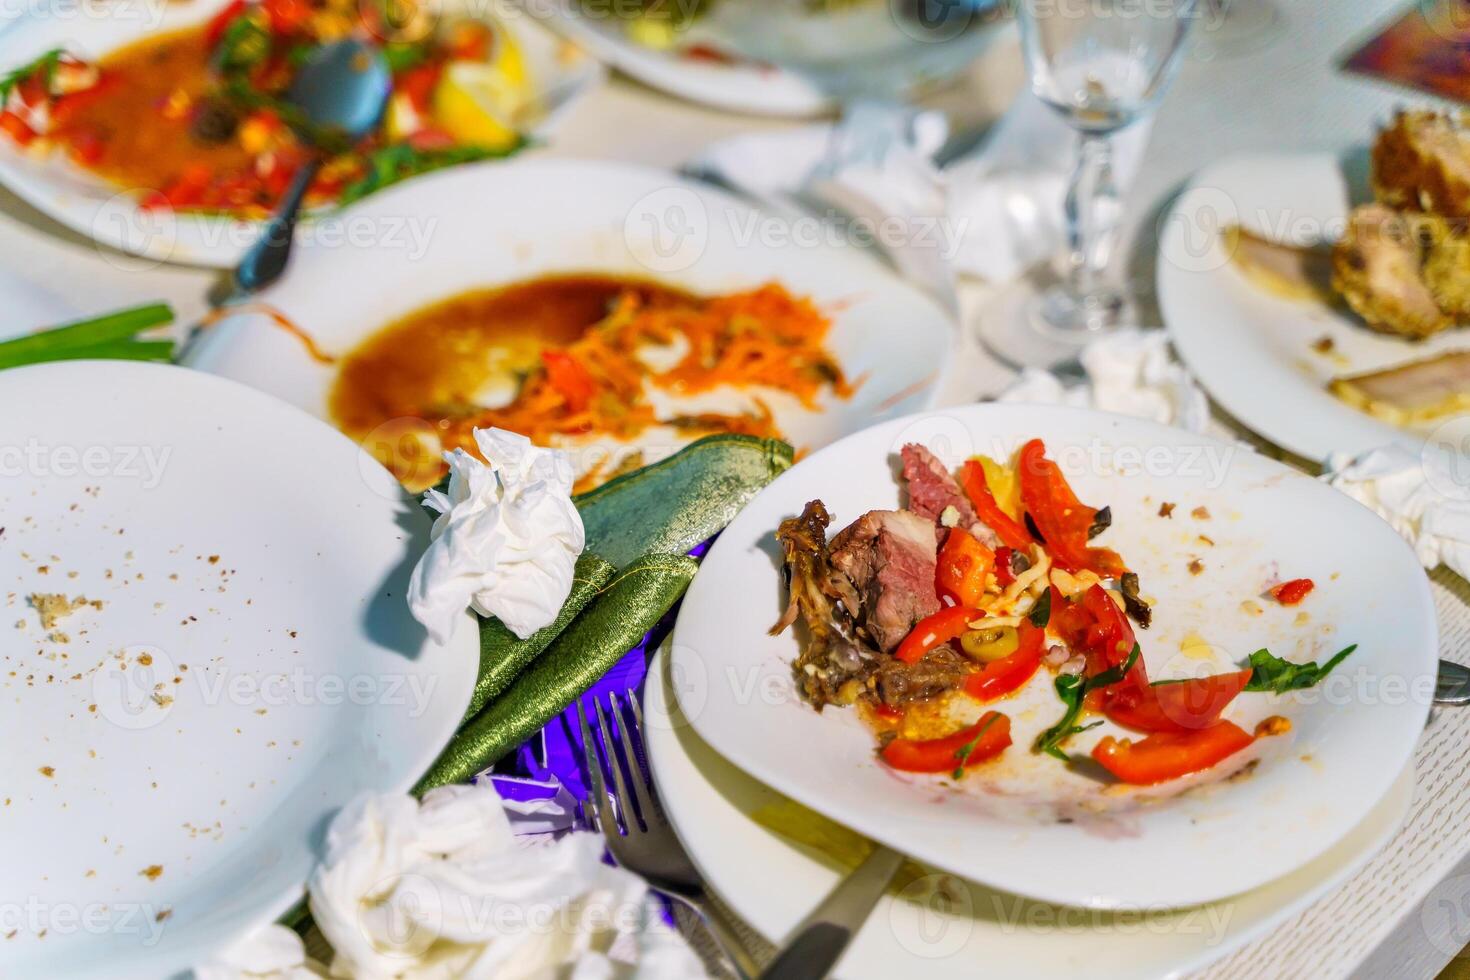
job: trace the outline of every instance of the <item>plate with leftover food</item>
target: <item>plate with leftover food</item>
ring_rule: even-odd
[[[1367,159],[1367,181],[1356,180],[1358,162],[1323,154],[1242,156],[1223,161],[1198,174],[1170,213],[1161,235],[1157,283],[1163,318],[1178,351],[1220,405],[1254,431],[1301,455],[1318,462],[1334,451],[1359,452],[1394,441],[1416,449],[1436,427],[1470,409],[1470,236],[1470,136],[1457,116],[1426,111],[1404,111],[1378,134]]]
[[[260,392],[197,371],[131,362],[77,361],[12,369],[0,388],[4,518],[0,552],[7,620],[0,734],[7,746],[0,810],[0,857],[11,892],[32,899],[6,922],[0,972],[10,976],[153,977],[178,975],[282,914],[300,899],[330,815],[358,793],[405,791],[438,755],[467,705],[478,662],[476,630],[461,628],[446,646],[431,642],[402,599],[412,567],[426,542],[429,521],[386,471],[333,429]]]
[[[1408,545],[1370,511],[1310,478],[1232,444],[1134,419],[1040,406],[983,405],[895,420],[851,436],[795,465],[752,502],[714,544],[685,601],[674,633],[672,667],[682,709],[696,732],[737,766],[800,803],[922,862],[989,886],[1057,904],[1102,908],[1178,907],[1240,894],[1290,872],[1335,844],[1383,798],[1405,767],[1425,720],[1435,677],[1437,633],[1427,583]]]
[[[28,17],[0,36],[0,180],[35,208],[100,243],[162,261],[223,267],[235,265],[309,153],[309,139],[327,148],[329,155],[306,197],[309,214],[329,214],[398,181],[448,166],[514,154],[532,139],[546,137],[571,99],[602,77],[597,61],[523,15],[491,18],[467,0],[404,8],[339,0],[312,5],[285,0],[184,0],[113,17]],[[351,35],[377,41],[393,74],[393,88],[379,129],[355,145],[341,145],[332,135],[306,132],[284,96],[299,65],[320,46]]]
[[[1414,794],[1413,768],[1404,770],[1387,796],[1338,844],[1288,876],[1225,902],[1180,909],[1148,909],[1125,913],[1057,907],[970,883],[911,862],[904,865],[834,971],[851,980],[883,980],[919,968],[935,980],[971,980],[982,962],[988,972],[1009,978],[1048,978],[1083,971],[1098,979],[1180,975],[1194,971],[1269,933],[1354,874],[1391,839],[1403,822]],[[706,881],[734,911],[770,942],[788,936],[867,854],[870,846],[860,835],[761,784],[722,757],[692,731],[678,704],[666,647],[651,665],[643,710],[650,763],[659,785],[661,802]],[[771,888],[771,868],[781,868],[780,888]]]
[[[804,117],[830,110],[832,102],[809,80],[775,66],[751,61],[732,53],[715,38],[702,36],[700,23],[718,0],[698,0],[692,3],[663,4],[655,0],[637,0],[631,5],[605,5],[592,0],[555,0],[549,5],[547,23],[567,38],[638,81],[676,97],[730,111],[762,115]]]
[[[388,465],[413,490],[432,485],[444,474],[444,450],[473,447],[472,428],[496,425],[572,451],[580,491],[665,456],[702,435],[729,431],[784,438],[800,449],[821,446],[878,418],[893,417],[930,405],[949,362],[955,332],[950,315],[858,247],[821,244],[790,234],[791,226],[736,199],[665,172],[616,164],[541,159],[467,166],[387,191],[355,208],[354,217],[386,231],[363,245],[331,248],[304,241],[294,254],[291,273],[253,304],[203,331],[188,363],[267,390],[336,425]]]

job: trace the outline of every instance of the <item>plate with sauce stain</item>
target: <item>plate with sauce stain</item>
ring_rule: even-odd
[[[427,177],[365,201],[351,212],[366,236],[363,243],[332,248],[305,241],[284,281],[204,331],[188,357],[190,365],[259,387],[335,424],[389,466],[411,490],[432,486],[443,474],[442,452],[469,445],[474,427],[500,426],[573,451],[581,490],[670,454],[701,435],[731,431],[784,438],[801,450],[817,448],[875,421],[928,407],[940,387],[957,333],[949,312],[858,248],[806,244],[782,224],[728,195],[660,171],[618,164],[538,159],[474,165]]]
[[[211,38],[213,19],[230,7],[230,0],[173,0],[169,3],[118,8],[101,17],[70,10],[21,17],[0,34],[0,75],[28,65],[57,48],[97,69],[96,82],[78,89],[63,111],[47,112],[46,141],[0,134],[0,182],[38,211],[95,242],[154,262],[232,268],[261,234],[265,215],[283,190],[291,158],[304,153],[296,141],[272,142],[269,125],[217,96],[218,42]],[[519,133],[543,144],[551,138],[574,100],[602,80],[606,71],[592,57],[525,16],[492,17],[490,9],[466,0],[442,0],[431,5],[437,24],[484,23],[490,28],[490,56],[445,56],[443,38],[431,54],[462,80],[452,92],[437,84],[422,114],[396,101],[408,92],[406,69],[399,68],[400,88],[375,139],[391,151],[408,150],[407,137],[394,133],[421,124],[439,140],[454,138],[453,151],[507,152]],[[347,226],[334,202],[371,185],[369,160],[363,143],[352,156],[329,159],[306,201],[310,210],[297,235],[340,241]],[[465,103],[485,98],[480,89],[498,79],[506,90],[498,132],[489,134],[464,121]],[[310,11],[327,37],[337,28],[331,19],[359,12],[350,2]],[[462,137],[449,137],[448,113],[456,113]],[[207,184],[212,192],[204,196],[184,189]],[[206,127],[201,118],[226,119]]]

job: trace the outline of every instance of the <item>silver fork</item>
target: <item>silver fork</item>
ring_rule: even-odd
[[[739,977],[752,979],[760,970],[732,929],[712,907],[702,879],[660,807],[645,762],[641,707],[633,691],[627,691],[624,696],[632,712],[620,711],[617,694],[608,694],[609,710],[615,720],[622,752],[618,753],[602,703],[593,697],[601,741],[593,739],[581,700],[577,708],[589,778],[588,819],[604,833],[608,849],[617,864],[645,879],[652,888],[685,906],[703,922]],[[612,807],[608,804],[598,746],[613,780]]]

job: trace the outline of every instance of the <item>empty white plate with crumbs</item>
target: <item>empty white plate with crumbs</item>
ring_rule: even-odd
[[[298,900],[333,812],[359,792],[406,789],[435,758],[468,703],[478,657],[475,630],[462,627],[448,646],[435,646],[408,614],[402,594],[429,524],[388,473],[328,426],[268,396],[229,381],[179,368],[119,362],[74,362],[22,368],[0,374],[0,597],[5,605],[0,659],[0,863],[6,888],[0,902],[0,976],[167,976],[208,959],[223,946],[283,913]]]
[[[1407,765],[1426,718],[1435,675],[1438,634],[1426,578],[1408,545],[1373,513],[1330,487],[1237,445],[1123,416],[1046,406],[991,404],[951,409],[880,424],[818,451],[775,480],[742,511],[712,546],[682,606],[673,637],[671,672],[680,707],[697,735],[746,773],[805,806],[926,864],[987,886],[1058,905],[1131,910],[1182,907],[1241,894],[1300,868],[1343,838],[1384,798]],[[1041,438],[1083,502],[1111,509],[1111,526],[1096,542],[1119,551],[1154,604],[1153,626],[1137,635],[1152,680],[1176,679],[1232,671],[1263,646],[1291,662],[1323,661],[1351,643],[1358,649],[1317,688],[1285,695],[1246,693],[1224,715],[1249,731],[1270,715],[1290,720],[1289,733],[1263,738],[1214,769],[1153,788],[1112,783],[1095,766],[1067,765],[1030,747],[1064,712],[1044,670],[1014,695],[985,705],[1010,717],[1013,745],[957,780],[891,771],[875,756],[875,737],[849,709],[814,710],[797,696],[791,666],[799,647],[793,632],[768,636],[785,603],[775,528],[814,498],[826,502],[835,532],[870,510],[901,506],[896,455],[910,441],[927,445],[952,469],[977,452],[1002,459],[1030,438]],[[1275,580],[1310,577],[1318,587],[1301,607],[1282,607],[1263,596]],[[1106,723],[1072,737],[1066,751],[1084,757],[1101,737],[1129,733]]]

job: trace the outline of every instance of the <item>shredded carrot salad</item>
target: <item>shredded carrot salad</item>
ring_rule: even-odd
[[[560,437],[602,433],[629,439],[652,425],[669,424],[691,433],[730,432],[779,437],[770,409],[757,398],[758,411],[742,415],[704,414],[659,419],[645,389],[645,383],[677,395],[694,395],[723,386],[760,386],[788,393],[813,410],[824,389],[844,398],[856,390],[824,344],[832,323],[809,298],[792,296],[782,285],[770,283],[753,290],[712,297],[648,296],[631,289],[620,293],[607,317],[570,344],[543,350],[541,368],[528,376],[515,400],[507,406],[455,419],[445,441],[468,443],[471,428],[493,426],[523,433],[539,444],[555,444]],[[649,349],[682,352],[675,364],[656,366]]]

